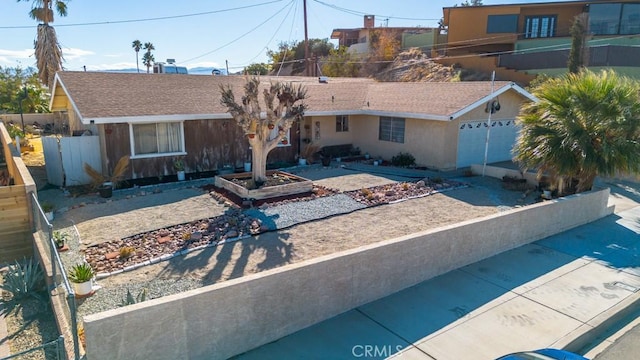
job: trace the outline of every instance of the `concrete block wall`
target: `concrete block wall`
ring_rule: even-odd
[[[523,178],[527,180],[527,184],[534,186],[538,186],[539,182],[537,178],[537,173],[529,171],[522,173],[521,171],[514,169],[510,169],[502,167],[491,166],[487,165],[484,170],[486,176],[501,179],[505,176],[508,176],[514,178]],[[483,165],[474,164],[469,167],[472,173],[476,175],[481,175],[483,171]]]
[[[452,270],[508,250],[601,218],[611,213],[607,206],[609,190],[604,189],[549,201],[450,226],[418,233],[259,273],[194,290],[88,316],[84,320],[88,359],[224,359],[272,341],[336,315]]]

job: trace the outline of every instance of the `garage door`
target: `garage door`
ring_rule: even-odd
[[[486,121],[465,122],[461,123],[459,132],[458,143],[457,168],[467,167],[473,164],[483,164],[484,160],[485,144],[488,126]],[[511,150],[515,142],[517,134],[517,127],[514,120],[497,120],[492,122],[490,134],[488,154],[488,163],[510,160],[512,159]]]

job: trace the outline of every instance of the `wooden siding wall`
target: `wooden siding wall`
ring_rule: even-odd
[[[35,184],[22,160],[18,151],[12,143],[9,135],[4,125],[0,123],[0,140],[10,176],[14,179],[14,186],[0,186],[0,263],[10,262],[26,256],[32,256],[33,251],[31,235],[30,209],[28,195],[28,191],[35,191]]]
[[[240,169],[250,158],[250,151],[248,143],[239,126],[231,118],[221,120],[192,120],[184,122],[185,144],[187,154],[184,158],[186,173],[213,171],[217,170],[228,164]],[[123,156],[131,154],[129,124],[105,124],[104,127],[106,166],[110,174],[117,161]],[[135,179],[171,175],[176,173],[173,167],[174,156],[162,156],[153,158],[131,159],[128,178]],[[272,163],[288,161],[294,161],[298,153],[299,125],[295,123],[290,132],[290,146],[276,148],[269,154],[267,162]]]

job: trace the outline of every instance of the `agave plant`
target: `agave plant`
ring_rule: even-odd
[[[8,270],[5,274],[3,284],[0,285],[0,289],[11,293],[14,300],[16,300],[31,296],[35,298],[40,299],[37,292],[43,289],[43,282],[44,276],[39,264],[32,259],[27,260],[26,258],[21,262],[16,261],[16,263],[8,267]]]
[[[146,299],[147,291],[144,287],[137,295],[135,299],[128,288],[127,293],[125,298],[121,302],[120,306],[125,306],[134,304],[145,301]]]
[[[88,263],[80,263],[82,264],[77,264],[72,267],[68,274],[69,280],[74,283],[83,283],[91,280],[95,276],[95,272]]]

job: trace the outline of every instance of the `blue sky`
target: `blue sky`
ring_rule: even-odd
[[[153,53],[156,61],[164,61],[168,58],[176,59],[177,64],[191,68],[200,66],[223,68],[228,60],[230,72],[238,71],[250,63],[267,61],[266,49],[276,49],[279,43],[304,39],[303,12],[303,0],[239,0],[231,1],[197,0],[168,1],[162,0],[114,0],[110,1],[75,0],[68,2],[68,17],[56,16],[54,24],[65,59],[65,70],[98,70],[135,68],[136,57],[131,45],[132,41],[152,42],[156,49]],[[363,26],[363,13],[376,15],[376,26],[381,26],[388,17],[388,26],[435,26],[442,15],[442,7],[451,6],[461,1],[443,0],[307,0],[308,34],[310,38],[329,38],[333,28],[355,28]],[[0,67],[35,66],[33,47],[37,23],[27,16],[32,3],[3,0],[0,11]],[[524,0],[485,0],[484,5],[531,2]],[[544,0],[534,2],[549,2]]]

